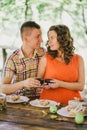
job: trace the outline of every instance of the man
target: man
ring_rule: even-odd
[[[21,49],[19,49],[13,52],[11,56],[8,58],[6,62],[3,70],[2,83],[2,92],[6,94],[10,94],[15,93],[20,91],[18,90],[24,90],[22,89],[26,88],[29,90],[35,91],[32,94],[30,93],[31,96],[36,92],[34,88],[40,87],[40,82],[34,78],[37,76],[37,72],[38,64],[40,57],[44,55],[45,52],[43,48],[40,47],[40,45],[42,41],[42,35],[40,27],[36,22],[32,21],[28,21],[22,24],[20,31],[21,35],[21,36],[23,43]]]

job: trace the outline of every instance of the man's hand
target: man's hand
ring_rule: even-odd
[[[34,78],[29,78],[25,80],[24,80],[23,84],[24,82],[24,87],[29,88],[36,88],[41,86],[40,81],[39,81]]]

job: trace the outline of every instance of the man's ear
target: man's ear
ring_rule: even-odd
[[[23,40],[27,42],[29,38],[27,35],[24,35]]]

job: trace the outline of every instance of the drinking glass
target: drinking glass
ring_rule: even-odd
[[[0,93],[0,111],[5,110],[6,110],[6,95],[2,93]]]
[[[0,81],[0,111],[5,110],[6,110],[6,95],[2,93],[2,86]]]

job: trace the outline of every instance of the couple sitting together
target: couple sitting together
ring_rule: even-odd
[[[59,102],[63,104],[67,104],[69,100],[75,99],[73,98],[75,97],[82,99],[81,98],[79,91],[82,91],[84,88],[85,78],[84,67],[84,63],[83,58],[79,55],[74,53],[75,47],[74,49],[73,43],[73,39],[71,36],[69,28],[65,25],[54,25],[50,27],[47,34],[48,38],[46,46],[47,46],[47,51],[40,47],[41,46],[42,38],[42,34],[40,26],[36,22],[32,21],[28,21],[24,23],[23,23],[20,30],[21,36],[22,41],[23,43],[20,49],[15,50],[9,57],[6,61],[5,65],[4,66],[2,78],[2,92],[6,94],[19,93],[26,89],[30,92],[28,93],[28,97],[38,96],[39,97],[40,95],[40,99],[46,99],[53,100]],[[41,85],[40,81],[36,79],[39,79],[37,78],[46,79],[51,79],[50,83],[43,82],[45,83]]]

